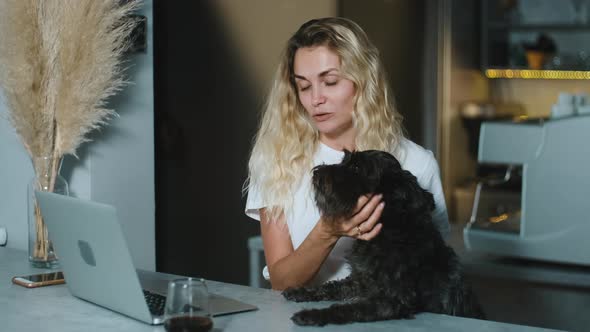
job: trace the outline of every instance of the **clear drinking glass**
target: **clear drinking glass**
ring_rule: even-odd
[[[213,325],[210,312],[209,303],[209,295],[206,284],[204,279],[194,278],[184,278],[172,280],[169,283],[164,315],[164,325],[167,332],[193,332],[208,331],[212,329]]]

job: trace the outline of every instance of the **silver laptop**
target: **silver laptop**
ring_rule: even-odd
[[[66,283],[71,293],[77,297],[150,324],[163,324],[163,304],[167,290],[168,281],[179,277],[174,275],[138,270],[134,268],[131,257],[113,206],[46,192],[36,192],[35,194],[66,279]],[[210,302],[211,312],[213,316],[255,310],[255,306],[211,293]]]

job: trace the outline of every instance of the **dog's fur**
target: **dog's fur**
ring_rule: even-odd
[[[421,188],[412,174],[402,169],[399,163],[390,153],[373,150],[360,152],[346,152],[341,164],[319,166],[314,169],[313,182],[316,203],[327,222],[338,222],[339,217],[352,215],[360,195],[372,193],[382,193],[385,206],[380,221],[384,225],[379,235],[370,241],[356,240],[347,258],[352,270],[350,276],[342,280],[328,282],[316,287],[291,288],[283,292],[284,297],[293,301],[348,301],[322,309],[301,310],[291,318],[297,325],[319,325],[410,318],[416,313],[427,312],[477,318],[484,318],[483,312],[470,288],[465,284],[459,259],[451,247],[446,244],[431,218],[434,202],[432,194]]]

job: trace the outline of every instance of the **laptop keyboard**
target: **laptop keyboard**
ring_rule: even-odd
[[[164,312],[166,297],[162,295],[145,290],[143,290],[145,299],[151,313],[155,316],[163,316]]]

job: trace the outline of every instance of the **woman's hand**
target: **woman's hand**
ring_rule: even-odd
[[[291,287],[297,287],[309,283],[314,277],[340,237],[347,236],[367,241],[372,239],[380,232],[382,225],[377,223],[381,216],[384,205],[381,201],[383,195],[373,195],[360,197],[352,217],[328,221],[321,217],[314,228],[296,250],[293,247],[289,231],[286,226],[284,213],[277,222],[269,221],[265,209],[260,209],[261,221],[261,231],[266,261],[269,270],[272,289],[281,290]]]
[[[376,237],[382,227],[381,223],[377,224],[383,211],[385,203],[382,200],[382,194],[369,196],[361,196],[358,201],[356,208],[352,216],[348,218],[342,218],[338,220],[327,221],[323,218],[320,219],[321,228],[328,237],[338,238],[342,236],[346,236],[362,240],[368,241]]]

